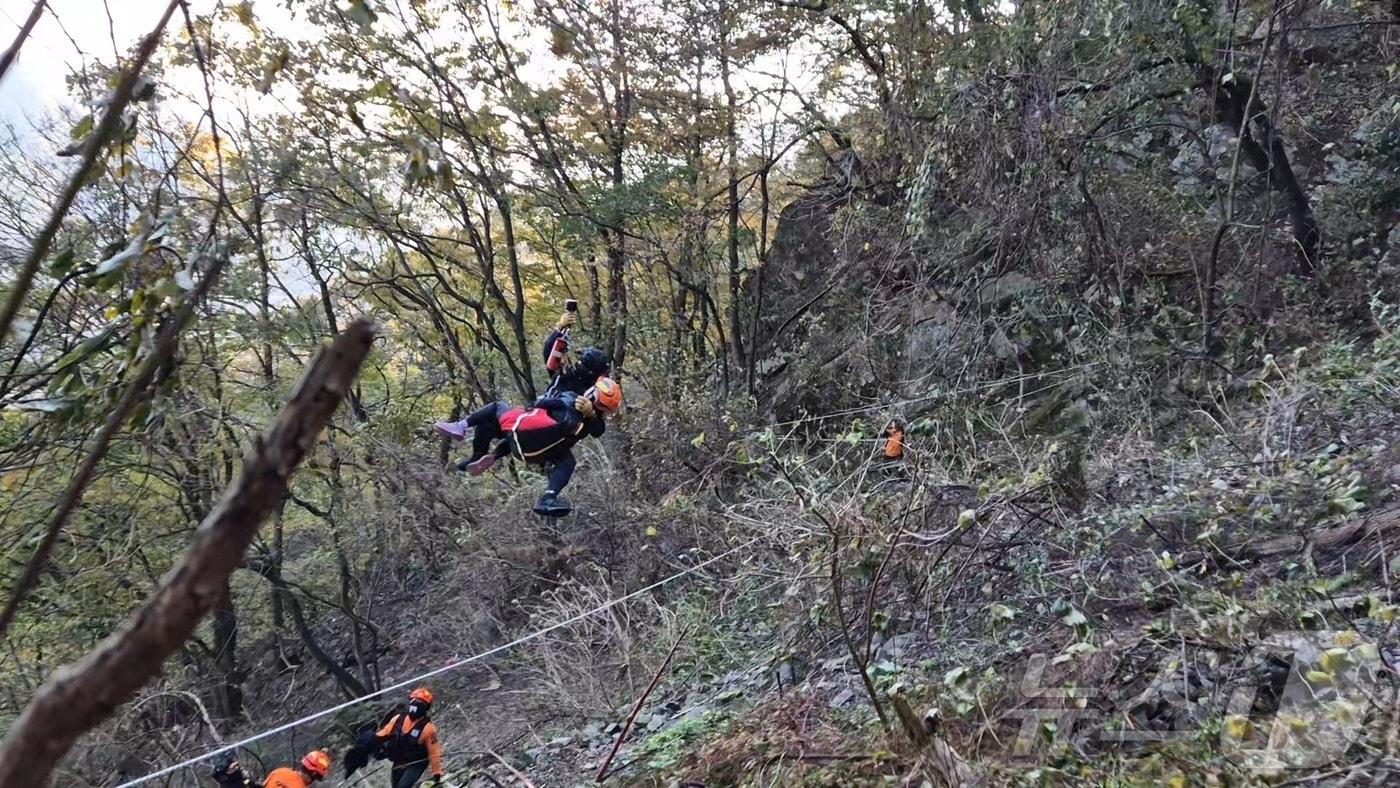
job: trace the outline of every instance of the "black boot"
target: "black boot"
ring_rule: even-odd
[[[562,517],[571,513],[571,507],[566,500],[553,491],[547,489],[537,502],[533,511],[538,515],[548,517]]]

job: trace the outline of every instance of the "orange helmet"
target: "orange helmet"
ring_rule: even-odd
[[[425,687],[420,687],[413,690],[409,696],[409,700],[420,700],[429,705],[433,704],[433,694]]]
[[[593,402],[596,408],[605,415],[615,413],[622,405],[622,392],[619,384],[611,378],[604,376],[598,378],[586,394]]]
[[[315,778],[325,778],[329,773],[331,762],[330,756],[326,752],[319,750],[314,750],[304,756],[301,762],[302,769]]]

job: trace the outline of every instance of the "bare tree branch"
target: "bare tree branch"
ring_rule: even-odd
[[[11,46],[0,57],[0,79],[2,79],[17,57],[22,46],[41,17],[47,5],[47,0],[36,0],[30,13],[18,32]]]
[[[79,663],[59,671],[42,689],[13,725],[0,748],[0,785],[48,785],[53,768],[82,733],[97,725],[160,671],[164,659],[180,647],[217,601],[224,583],[241,562],[261,523],[283,497],[290,478],[350,389],[371,347],[375,331],[372,322],[362,320],[354,323],[313,360],[284,407],[245,460],[242,476],[227,489],[221,501],[198,528],[194,544],[153,595],[131,620]]]
[[[114,94],[100,123],[88,139],[78,169],[74,172],[49,219],[32,244],[24,262],[17,272],[7,300],[0,312],[0,342],[8,335],[12,323],[29,291],[40,263],[45,257],[78,193],[85,183],[100,154],[118,129],[127,106],[133,97],[141,72],[161,39],[165,27],[179,3],[175,0],[169,4],[156,26],[141,43],[134,61]]]

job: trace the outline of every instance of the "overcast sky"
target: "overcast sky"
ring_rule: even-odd
[[[39,118],[55,109],[66,97],[65,76],[81,67],[84,56],[111,63],[115,45],[123,53],[158,21],[167,0],[109,0],[112,11],[110,21],[104,0],[49,0],[48,7],[29,39],[22,48],[17,62],[0,82],[0,119],[22,125],[25,118]],[[8,48],[33,6],[32,0],[0,0],[0,49]],[[196,9],[211,3],[195,2]]]

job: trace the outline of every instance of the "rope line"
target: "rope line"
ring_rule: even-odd
[[[195,765],[221,754],[233,751],[399,690],[525,644],[631,600],[700,570],[758,542],[761,537],[757,537],[640,589],[486,651],[456,661],[427,672],[281,725],[121,784],[116,788],[131,788]],[[878,403],[835,412],[768,424],[768,428],[803,424],[878,410],[887,409],[1006,386],[1021,380],[1037,379],[1091,370],[1104,362],[1093,362],[1041,373],[1036,373],[948,391],[935,391],[926,396],[885,403]],[[883,441],[884,438],[861,439],[858,443]]]
[[[647,586],[507,643],[459,660],[417,676],[289,722],[127,782],[120,784],[117,788],[130,788],[193,766],[218,755],[232,751],[371,700],[422,682],[428,679],[457,669],[490,656],[509,650],[571,625],[668,584],[673,581],[696,572],[758,542],[761,537],[755,537],[748,541]]]

